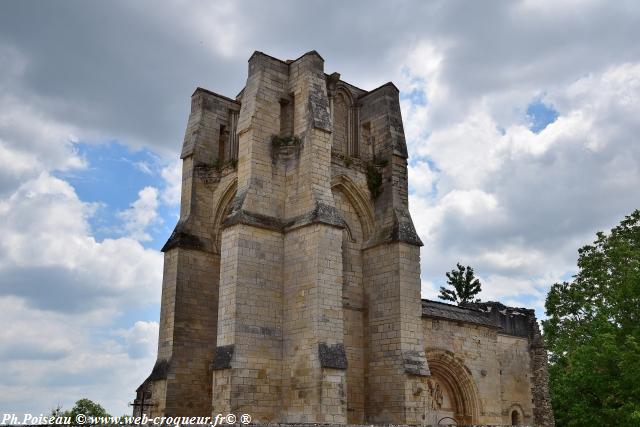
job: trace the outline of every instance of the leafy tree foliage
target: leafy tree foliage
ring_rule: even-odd
[[[101,405],[86,398],[82,398],[77,401],[71,410],[63,411],[61,406],[58,406],[51,411],[51,416],[56,417],[61,417],[70,418],[71,422],[74,423],[77,415],[81,414],[85,415],[88,421],[91,417],[107,417],[111,416],[107,412]]]
[[[455,269],[446,273],[447,281],[447,285],[454,289],[448,289],[443,286],[440,289],[439,298],[446,301],[451,301],[460,304],[474,301],[474,297],[481,291],[481,282],[475,277],[473,268],[468,266],[464,267],[459,263],[457,263],[457,270]],[[475,302],[479,302],[478,298]]]
[[[101,405],[90,400],[91,399],[83,398],[76,402],[73,408],[68,412],[68,416],[71,416],[73,420],[77,414],[83,414],[88,417],[108,417],[109,415],[105,409]]]
[[[546,342],[550,353],[550,381],[552,401],[558,427],[595,425],[640,426],[640,209],[627,217],[607,235],[599,231],[595,242],[579,249],[578,270],[572,281],[554,284],[547,297],[545,306],[548,319],[543,322]]]

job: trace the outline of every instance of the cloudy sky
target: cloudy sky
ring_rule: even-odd
[[[177,160],[188,113],[190,95],[197,85],[232,97],[245,85],[247,60],[255,49],[286,60],[315,48],[326,58],[325,69],[360,87],[370,89],[391,80],[401,89],[402,110],[410,154],[410,208],[425,246],[422,251],[422,297],[432,297],[457,261],[474,266],[483,284],[482,298],[535,307],[542,316],[545,292],[553,282],[573,275],[578,247],[591,241],[598,230],[607,230],[639,206],[640,153],[640,7],[636,1],[397,1],[391,2],[181,1],[41,2],[16,0],[0,2],[0,349],[0,412],[47,412],[59,403],[68,409],[81,396],[98,401],[115,415],[129,412],[134,389],[148,375],[155,359],[163,256],[159,250],[175,224],[178,212],[180,165]]]

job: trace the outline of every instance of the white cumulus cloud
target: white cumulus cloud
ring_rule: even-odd
[[[640,179],[640,146],[637,140],[640,129],[637,115],[640,110],[640,64],[623,63],[578,79],[572,83],[549,90],[542,99],[558,111],[558,118],[539,133],[534,133],[518,120],[504,126],[498,125],[499,110],[512,108],[512,104],[499,105],[487,102],[488,95],[479,96],[471,101],[472,106],[454,123],[432,124],[435,130],[428,132],[429,121],[421,122],[425,128],[413,132],[409,146],[413,160],[410,166],[411,207],[416,225],[425,243],[423,250],[423,276],[428,281],[443,281],[445,273],[459,261],[473,266],[484,279],[485,298],[534,298],[540,304],[549,285],[574,271],[578,247],[591,241],[597,230],[607,230],[638,206],[632,196]],[[429,184],[437,183],[437,195],[431,194]],[[415,116],[415,107],[409,106],[408,117]]]
[[[138,199],[133,202],[128,209],[118,213],[119,217],[124,220],[124,229],[132,239],[140,241],[147,241],[151,240],[151,236],[147,233],[147,228],[161,220],[157,211],[159,203],[158,198],[159,192],[155,187],[147,186],[138,192]]]

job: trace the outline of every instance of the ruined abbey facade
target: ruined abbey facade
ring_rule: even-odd
[[[248,413],[256,423],[395,424],[485,424],[554,426],[548,393],[546,355],[533,311],[506,307],[496,302],[459,307],[420,299],[420,241],[408,210],[407,152],[397,89],[391,82],[367,92],[340,79],[339,73],[325,74],[323,58],[313,50],[294,60],[283,61],[256,51],[249,60],[246,87],[233,99],[199,88],[194,92],[182,150],[183,172],[180,219],[164,248],[164,268],[157,363],[137,391],[136,410],[150,415],[187,416]]]

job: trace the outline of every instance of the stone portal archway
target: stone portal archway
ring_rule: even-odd
[[[348,181],[339,180],[332,188],[332,192],[336,208],[344,221],[345,227],[342,237],[342,297],[343,303],[344,343],[348,364],[346,375],[347,379],[347,423],[352,424],[363,424],[365,420],[365,353],[363,308],[364,302],[362,246],[367,232],[366,223],[362,218],[360,209],[354,196],[356,188],[350,186]]]
[[[477,388],[470,372],[463,362],[448,351],[434,349],[425,351],[431,375],[428,381],[427,406],[427,425],[430,421],[434,424],[440,423],[446,425],[447,423],[464,425],[478,423],[481,411]]]

